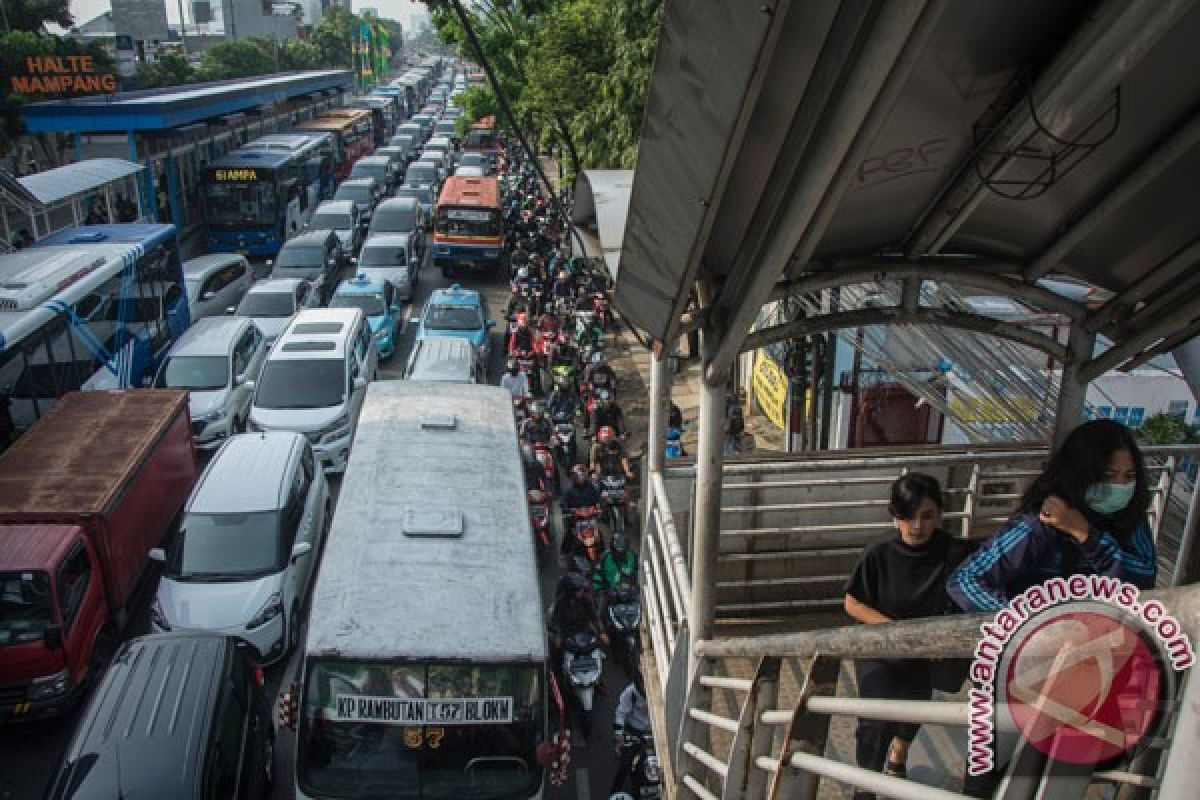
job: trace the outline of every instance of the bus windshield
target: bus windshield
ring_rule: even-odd
[[[501,798],[530,797],[538,790],[542,774],[536,760],[536,747],[544,735],[540,667],[320,661],[310,665],[301,722],[298,759],[300,785],[307,794],[345,798],[386,796],[400,798]]]
[[[437,214],[435,232],[440,235],[470,237],[495,237],[501,235],[501,225],[498,211],[481,209],[440,208]]]
[[[206,187],[206,210],[209,225],[220,228],[242,228],[255,225],[268,226],[275,222],[279,210],[274,182],[260,181],[251,183],[208,183]]]

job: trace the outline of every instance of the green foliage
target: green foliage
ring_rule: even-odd
[[[313,44],[308,42],[294,39],[288,39],[282,45],[279,52],[279,65],[281,70],[286,71],[316,69],[323,66],[319,49]]]
[[[44,32],[46,23],[54,23],[63,28],[69,28],[75,23],[69,8],[69,0],[2,0],[4,11],[4,18],[11,31]]]
[[[212,81],[264,74],[279,71],[274,41],[258,38],[251,38],[237,41],[223,42],[205,51],[201,59],[198,76],[201,81]]]
[[[1195,427],[1180,419],[1176,416],[1164,413],[1157,413],[1146,418],[1139,432],[1142,439],[1148,443],[1157,445],[1178,444],[1197,441],[1200,437]]]
[[[154,88],[185,84],[196,81],[195,71],[185,56],[179,53],[168,52],[160,56],[155,64],[144,63],[139,65],[137,74],[139,86],[143,88]]]
[[[569,134],[569,146],[579,154],[580,167],[631,168],[635,163],[646,94],[657,41],[662,0],[493,0],[472,4],[472,27],[524,131],[535,131],[540,146],[562,140],[562,128]],[[434,26],[443,42],[457,46],[469,59],[476,55],[450,2],[429,2]],[[464,99],[465,116],[472,120],[478,117]]]
[[[350,68],[353,64],[352,41],[360,23],[359,17],[342,6],[330,6],[312,33],[311,40],[319,52],[321,63],[326,66],[333,67]]]

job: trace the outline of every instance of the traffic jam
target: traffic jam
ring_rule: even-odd
[[[253,138],[204,167],[205,254],[184,260],[174,225],[114,223],[70,227],[0,259],[0,306],[9,358],[0,468],[0,727],[74,725],[55,774],[46,776],[47,798],[140,797],[590,797],[571,764],[603,762],[606,797],[658,798],[660,781],[641,669],[637,486],[640,452],[633,452],[610,355],[618,329],[603,261],[572,251],[568,194],[549,185],[536,158],[490,116],[468,121],[456,99],[485,76],[464,62],[434,57],[378,88],[283,131]]]

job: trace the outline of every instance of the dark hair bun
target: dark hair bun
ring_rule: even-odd
[[[946,506],[939,481],[933,477],[922,473],[908,473],[895,480],[891,487],[888,511],[895,519],[911,519],[915,517],[919,508],[926,499],[931,500],[941,512]]]

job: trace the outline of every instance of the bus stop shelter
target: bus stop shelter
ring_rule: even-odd
[[[353,74],[346,70],[318,70],[278,74],[200,84],[33,103],[21,108],[26,127],[30,132],[69,134],[74,138],[76,160],[100,155],[122,156],[147,168],[140,174],[140,216],[157,221],[174,223],[182,233],[204,221],[198,190],[202,166],[256,136],[288,129],[294,124],[338,103],[342,93],[354,90]]]
[[[140,204],[139,175],[146,170],[142,165],[120,159],[103,158],[86,160],[18,178],[0,170],[0,194],[3,198],[2,223],[5,244],[11,243],[16,233],[24,229],[36,240],[63,228],[84,224],[94,208],[98,208],[108,222],[121,221],[122,208],[132,204],[133,218],[124,221],[135,222],[143,220],[136,210]]]

